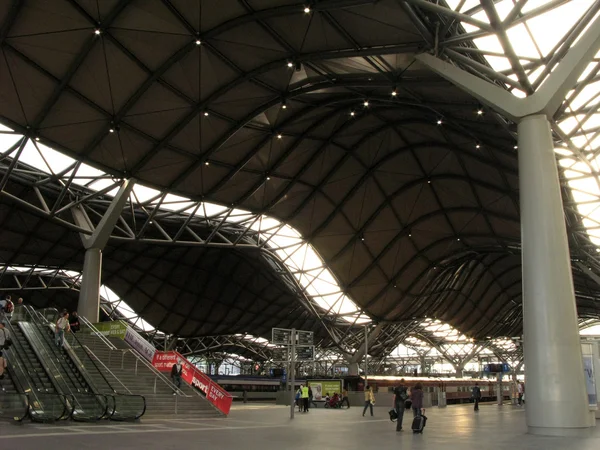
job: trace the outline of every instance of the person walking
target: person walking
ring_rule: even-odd
[[[71,332],[75,333],[80,331],[80,326],[79,317],[77,311],[72,311],[74,312],[70,315],[69,320],[70,328]]]
[[[479,402],[481,398],[481,391],[479,387],[477,382],[476,381],[475,385],[472,390],[472,397],[474,400],[474,411],[477,412],[479,411]]]
[[[366,386],[364,393],[365,397],[365,404],[364,409],[362,414],[363,418],[368,408],[370,408],[370,413],[372,417],[373,415],[373,405],[375,404],[375,400],[373,391],[371,386]]]
[[[301,402],[302,402],[301,398],[302,392],[302,385],[296,392],[295,396],[295,400],[296,404],[298,407],[298,412],[302,412],[302,406]]]
[[[182,372],[183,368],[181,359],[178,359],[176,364],[173,364],[171,371],[171,376],[172,382],[179,390],[181,387],[181,380]],[[175,395],[178,393],[174,390],[173,395]]]
[[[308,386],[302,385],[301,388],[301,392],[302,392],[301,396],[302,402],[303,412],[308,412],[309,394],[309,390]]]
[[[414,417],[421,415],[421,411],[423,407],[423,399],[424,395],[421,383],[417,383],[411,390],[410,396],[412,403],[412,408]]]
[[[397,433],[403,431],[402,424],[403,426],[403,418],[405,410],[405,404],[409,397],[407,388],[405,385],[405,379],[400,379],[400,385],[394,389],[394,408],[397,414],[396,429]]]
[[[64,344],[64,334],[70,330],[69,319],[69,314],[65,311],[57,321],[55,325],[55,342],[58,347],[62,348]]]

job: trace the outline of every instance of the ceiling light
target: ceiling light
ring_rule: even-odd
[[[477,112],[477,115],[483,115],[483,110],[479,109]]]
[[[440,125],[442,124],[442,120],[440,119],[438,119],[437,124]]]
[[[277,137],[279,139],[281,139],[282,138],[282,134],[278,134]]]
[[[195,43],[197,46],[201,45],[201,39],[200,41],[199,39],[195,41]]]
[[[600,248],[596,248],[596,252],[600,252]]]
[[[431,180],[428,180],[428,184],[431,184]]]
[[[350,114],[351,116],[355,116],[355,112],[353,111],[351,111]]]
[[[514,147],[515,150],[519,148],[518,147],[516,144]]]
[[[361,237],[361,240],[363,241],[366,239],[363,237]],[[590,270],[591,270],[591,269],[590,268]]]
[[[282,105],[282,109],[287,109],[287,105],[285,103],[283,104]]]
[[[209,113],[208,112],[204,112],[204,116],[209,116]]]
[[[395,90],[394,89],[391,93],[392,96],[397,96],[397,91]]]
[[[412,234],[410,233],[407,235],[410,237],[412,237]]]
[[[101,30],[99,29],[95,29],[94,33],[96,34],[94,35],[99,35],[101,34]]]
[[[480,149],[481,146],[478,144],[476,144],[475,148],[478,149]]]
[[[205,161],[205,165],[208,166],[210,164],[209,161]]]
[[[268,175],[266,178],[267,181],[271,179],[270,178]]]
[[[368,108],[369,104],[368,100],[365,100],[363,104],[366,108],[367,106]]]
[[[304,13],[308,14],[308,13],[312,12],[311,11],[309,7],[305,7],[304,9]]]
[[[109,128],[109,132],[112,133],[114,133],[115,129],[114,131],[114,128]]]
[[[38,137],[36,137],[35,140],[38,141],[41,139]]]
[[[457,238],[457,241],[460,241],[460,238]]]
[[[288,61],[287,65],[290,69],[291,68],[294,66],[293,62],[289,61]]]

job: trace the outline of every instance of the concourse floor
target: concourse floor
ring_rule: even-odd
[[[398,433],[387,417],[388,408],[376,407],[374,417],[362,417],[362,408],[354,407],[347,410],[312,409],[308,414],[297,414],[293,421],[289,421],[289,408],[271,405],[234,405],[228,419],[160,419],[144,420],[139,423],[117,423],[113,422],[93,424],[63,423],[46,425],[28,423],[19,425],[0,421],[0,449],[38,450],[91,449],[166,449],[216,448],[220,450],[308,449],[317,450],[387,449],[391,448],[463,450],[497,449],[596,450],[600,448],[600,426],[593,431],[591,437],[571,438],[539,437],[526,434],[524,410],[510,406],[482,405],[479,413],[475,414],[470,406],[450,406],[444,409],[432,408],[426,412],[429,418],[424,435],[414,435],[409,431]],[[409,430],[411,420],[405,420],[404,427]]]

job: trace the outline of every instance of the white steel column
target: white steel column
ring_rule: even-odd
[[[564,435],[567,429],[585,428],[589,426],[582,358],[568,243],[556,160],[550,125],[546,115],[540,114],[522,118],[518,124],[520,205],[521,213],[524,332],[524,353],[526,364],[526,376],[527,422],[531,433]]]
[[[102,251],[98,248],[88,248],[85,253],[85,257],[79,296],[78,309],[78,314],[84,317],[94,324],[99,321],[100,293],[101,281]]]
[[[83,208],[73,208],[72,212],[76,223],[92,232],[90,236],[81,234],[82,243],[86,249],[78,305],[78,313],[94,324],[99,321],[100,294],[102,262],[102,251],[106,245],[135,184],[135,179],[124,180],[120,188],[97,226],[94,228],[91,221]]]

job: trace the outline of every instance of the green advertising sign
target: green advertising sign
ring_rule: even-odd
[[[103,322],[94,324],[94,327],[101,333],[106,336],[111,337],[116,337],[122,339],[124,339],[128,327],[124,322],[120,321],[115,321],[113,322]],[[86,333],[90,333],[91,329],[82,328],[82,332]]]
[[[332,396],[336,393],[341,396],[342,392],[342,380],[308,380],[307,385],[312,388],[313,394],[313,399],[318,401],[319,400],[324,400],[326,395]]]

